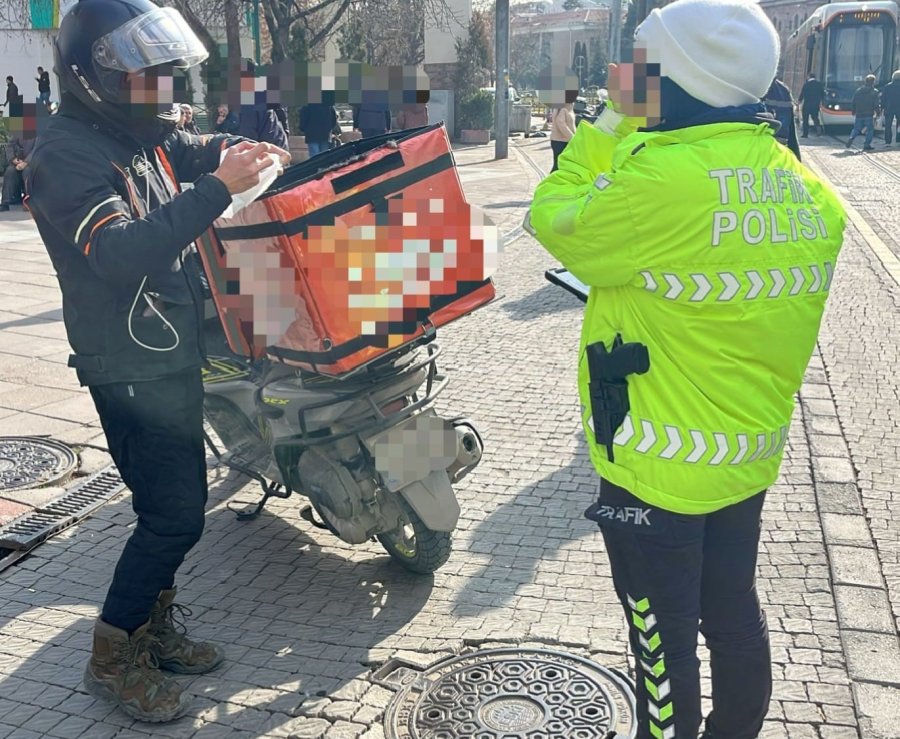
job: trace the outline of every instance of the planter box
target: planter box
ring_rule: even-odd
[[[490,141],[490,130],[470,129],[462,129],[460,132],[460,142],[466,144],[488,144]]]

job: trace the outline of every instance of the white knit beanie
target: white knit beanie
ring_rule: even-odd
[[[669,78],[693,97],[713,107],[724,107],[755,103],[765,95],[775,76],[780,54],[780,43],[776,30],[757,2],[750,0],[678,0],[660,9],[655,9],[635,31],[635,45],[646,50],[648,63],[659,63],[661,75]]]

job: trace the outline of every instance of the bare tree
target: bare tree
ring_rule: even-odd
[[[319,0],[260,0],[272,40],[272,61],[277,62],[287,58],[290,41],[290,29],[296,23],[302,24],[307,32],[307,42],[310,48],[316,47],[335,34],[353,6],[366,5],[371,13],[376,8],[388,13],[397,0]],[[452,21],[460,22],[446,0],[420,0],[416,5],[427,20],[438,28],[449,29]],[[403,23],[403,18],[394,15],[393,21]]]
[[[339,46],[343,57],[379,66],[384,65],[420,65],[424,60],[424,41],[425,17],[420,0],[381,0],[374,2],[363,0],[355,3],[348,13],[341,31]]]

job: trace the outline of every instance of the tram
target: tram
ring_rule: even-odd
[[[818,7],[806,21],[795,30],[788,40],[783,51],[784,69],[783,79],[797,100],[804,83],[812,72],[825,86],[825,98],[820,110],[821,122],[826,126],[850,126],[853,122],[850,103],[856,89],[863,84],[867,74],[875,74],[877,89],[887,83],[897,66],[898,26],[898,4],[890,0],[878,0],[871,2],[838,2]]]

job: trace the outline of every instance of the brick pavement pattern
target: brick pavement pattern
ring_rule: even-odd
[[[424,664],[469,648],[515,644],[567,650],[625,668],[625,622],[614,595],[600,533],[581,516],[597,489],[577,418],[576,365],[581,303],[542,278],[554,261],[526,235],[507,247],[497,279],[500,300],[439,332],[451,385],[439,403],[443,410],[471,415],[485,436],[483,464],[457,488],[463,513],[450,561],[432,577],[415,577],[395,567],[377,545],[350,547],[298,520],[301,499],[273,500],[259,520],[241,524],[225,506],[229,501],[256,499],[257,489],[233,473],[212,466],[206,533],[179,573],[180,599],[193,609],[193,633],[227,643],[229,662],[215,674],[183,679],[196,698],[191,714],[167,726],[134,722],[85,694],[80,682],[92,625],[116,560],[134,519],[125,493],[83,523],[56,536],[0,576],[0,739],[178,737],[233,739],[240,737],[382,737],[381,716],[393,693],[368,681],[371,670],[396,655]],[[897,497],[900,402],[894,381],[897,290],[851,228],[821,336],[789,437],[782,477],[767,498],[759,568],[760,591],[772,633],[775,690],[764,739],[874,739],[893,736],[900,684],[896,636],[900,583],[900,515]],[[68,354],[55,279],[31,222],[11,215],[0,220],[4,259],[0,271],[0,434],[48,434],[67,443],[105,444],[89,398],[64,363]],[[493,146],[461,148],[455,153],[466,191],[507,233],[520,224],[540,175],[526,157],[547,171],[552,160],[547,139],[518,141],[507,161],[493,162]],[[857,173],[834,159],[831,175],[855,184]],[[87,468],[97,469],[108,461],[101,452],[88,449]],[[871,202],[874,190],[860,184],[862,201]]]

